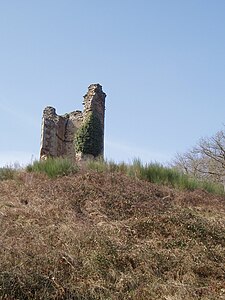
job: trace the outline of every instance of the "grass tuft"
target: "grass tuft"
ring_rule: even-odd
[[[34,161],[33,164],[28,165],[26,169],[29,172],[34,172],[43,173],[47,174],[49,178],[54,178],[67,175],[78,172],[78,167],[68,159],[60,158],[48,158],[47,160],[43,161]]]
[[[154,163],[144,164],[138,159],[134,159],[132,164],[128,164],[122,163],[117,164],[113,161],[95,160],[90,161],[87,165],[87,167],[93,170],[100,172],[108,171],[109,172],[120,172],[125,174],[139,179],[148,181],[153,183],[165,185],[176,188],[184,190],[192,190],[201,189],[211,193],[223,195],[224,194],[224,190],[222,185],[207,181],[201,181],[195,178],[179,172],[176,170],[162,165],[158,163]]]
[[[14,179],[17,172],[18,171],[14,168],[10,167],[6,166],[8,167],[4,167],[0,168],[0,181],[6,180],[10,180]]]

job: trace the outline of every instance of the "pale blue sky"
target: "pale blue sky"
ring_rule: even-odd
[[[124,160],[128,161],[135,157],[139,157],[144,161],[168,161],[173,158],[176,152],[183,152],[195,144],[200,137],[210,136],[223,127],[225,111],[225,0],[220,0],[0,0],[0,134],[0,166],[16,161],[24,163],[39,155],[40,133],[42,111],[46,105],[54,106],[60,114],[82,108],[82,96],[86,93],[88,85],[92,83],[100,83],[107,95],[106,102],[106,131],[105,156],[118,161]]]

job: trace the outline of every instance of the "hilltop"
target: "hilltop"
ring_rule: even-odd
[[[225,277],[225,197],[208,193],[202,190],[183,191],[133,178],[117,172],[100,172],[83,170],[72,175],[51,179],[42,174],[22,172],[16,179],[0,181],[0,222],[1,226],[0,251],[0,299],[90,299],[150,299],[165,300],[224,299],[225,295],[224,281]]]

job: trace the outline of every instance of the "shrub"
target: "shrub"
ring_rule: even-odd
[[[2,167],[4,168],[0,168],[0,181],[5,180],[7,180],[14,179],[16,171],[16,169],[14,169],[11,167]]]
[[[180,189],[193,190],[198,189],[202,189],[208,192],[216,194],[224,194],[223,185],[214,183],[207,181],[201,181],[193,177],[191,177],[176,170],[162,165],[158,163],[151,163],[143,165],[139,159],[134,159],[132,164],[127,164],[123,163],[117,164],[111,161],[109,162],[101,160],[90,161],[87,167],[93,170],[100,172],[106,171],[113,172],[120,172],[128,175],[142,180],[146,180],[153,183],[161,184],[169,186]]]
[[[32,164],[27,166],[27,171],[32,172],[38,172],[47,174],[50,178],[53,178],[66,175],[77,172],[79,168],[68,159],[60,158],[48,158],[47,160],[43,161],[36,161]]]

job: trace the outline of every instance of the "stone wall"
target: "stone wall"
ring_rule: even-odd
[[[61,116],[56,114],[55,108],[49,106],[44,109],[43,113],[41,135],[41,143],[40,158],[42,159],[48,157],[67,157],[71,159],[75,158],[74,138],[77,130],[85,121],[89,113],[91,112],[96,115],[99,119],[101,123],[104,132],[105,104],[105,100],[106,94],[102,90],[102,86],[98,84],[93,84],[89,86],[88,91],[84,97],[83,106],[84,104],[84,111],[74,111]],[[104,134],[102,137],[104,145]],[[102,150],[102,156],[103,154],[103,148]]]

